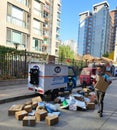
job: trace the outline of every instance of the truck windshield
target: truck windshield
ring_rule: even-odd
[[[70,76],[74,76],[74,72],[72,68],[69,68],[68,71],[68,75]]]
[[[84,68],[81,72],[81,75],[90,75],[90,71],[85,69]]]

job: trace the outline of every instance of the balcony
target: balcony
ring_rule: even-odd
[[[43,29],[47,31],[49,31],[49,27],[50,26],[46,25],[42,27],[44,28]]]
[[[45,3],[49,5],[50,5],[50,0],[45,0]]]
[[[7,22],[12,23],[14,25],[16,25],[20,27],[28,29],[27,28],[27,23],[26,22],[19,19],[15,17],[8,15],[7,16]]]
[[[41,3],[45,4],[45,0],[39,0]]]

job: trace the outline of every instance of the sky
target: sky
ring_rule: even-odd
[[[60,0],[62,1],[61,14],[61,23],[60,38],[62,41],[69,40],[73,40],[77,42],[78,38],[78,30],[79,18],[79,14],[86,11],[92,11],[93,5],[96,4],[97,4],[104,1],[105,0]],[[116,9],[117,5],[117,0],[107,0],[108,3],[110,7],[108,8],[111,10]]]

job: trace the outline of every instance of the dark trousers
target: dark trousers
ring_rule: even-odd
[[[106,92],[103,92],[96,90],[96,96],[99,107],[99,112],[102,113],[103,112],[103,108],[104,104],[103,106],[104,102],[103,104],[105,93]]]

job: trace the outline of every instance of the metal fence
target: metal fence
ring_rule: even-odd
[[[46,59],[47,55],[44,55],[36,53],[26,52],[26,50],[24,51],[18,51],[16,50],[12,52],[7,52],[2,54],[1,52],[0,55],[0,79],[6,79],[21,78],[27,78],[28,70],[28,63],[31,61],[35,62],[36,61],[46,61]]]
[[[65,59],[60,58],[52,56],[47,57],[49,56],[47,54],[43,54],[28,52],[25,50],[21,51],[17,50],[12,50],[14,51],[7,52],[7,51],[4,53],[0,53],[0,79],[8,79],[23,78],[27,78],[28,76],[28,66],[29,62],[44,62],[61,64],[65,64],[71,66],[75,66],[77,68],[78,72],[79,75],[80,70],[87,64],[84,61],[80,60],[80,61],[72,59],[67,58]]]

